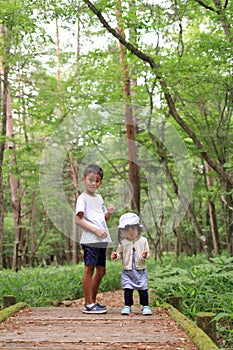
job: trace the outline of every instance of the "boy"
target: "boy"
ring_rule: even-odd
[[[106,209],[101,195],[95,193],[99,186],[101,185],[103,177],[103,171],[99,166],[91,164],[85,168],[82,180],[85,186],[84,192],[79,195],[76,205],[76,224],[81,227],[83,231],[80,243],[84,252],[84,273],[82,283],[85,302],[83,310],[84,313],[106,313],[108,308],[96,302],[96,297],[100,283],[106,271],[106,249],[108,243],[112,242],[109,233],[106,221],[110,218],[111,214],[115,209],[113,205],[109,205],[107,211]]]

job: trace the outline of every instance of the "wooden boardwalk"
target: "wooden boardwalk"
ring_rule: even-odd
[[[113,350],[117,349],[132,350],[160,349],[173,350],[198,350],[182,329],[178,327],[175,323],[164,311],[159,308],[153,308],[153,316],[143,316],[139,307],[135,307],[130,316],[122,316],[120,313],[120,308],[109,307],[107,314],[96,315],[82,314],[81,310],[81,306],[71,306],[69,307],[57,307],[35,308],[21,310],[17,315],[11,317],[6,321],[0,324],[0,348],[5,349],[24,350],[35,349],[40,350],[44,349],[49,350],[61,350],[65,349],[70,350],[84,349],[93,350],[102,349]]]

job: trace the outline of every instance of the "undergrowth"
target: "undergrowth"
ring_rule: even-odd
[[[217,325],[219,344],[220,347],[229,348],[233,348],[233,258],[225,255],[214,257],[208,262],[204,256],[199,255],[195,257],[180,256],[177,260],[172,254],[164,255],[162,262],[155,261],[151,257],[147,264],[148,268],[150,295],[150,301],[155,306],[167,301],[168,295],[182,296],[182,301],[183,313],[195,322],[196,313],[203,311],[207,312],[210,311],[216,314],[215,318]],[[83,297],[82,285],[83,263],[76,265],[40,267],[33,268],[26,268],[16,272],[9,270],[0,271],[0,304],[4,295],[15,295],[18,302],[25,302],[31,306],[47,306],[51,305],[55,302],[69,299],[73,300]],[[120,282],[122,265],[120,261],[107,261],[107,272],[101,283],[100,292],[120,289]]]
[[[190,257],[182,256],[177,260],[169,255],[164,256],[163,263],[156,263],[156,267],[151,261],[148,265],[149,275],[149,284],[154,292],[153,303],[155,306],[167,301],[169,295],[182,296],[182,303],[183,313],[188,317],[194,321],[198,312],[214,312],[216,315],[215,319],[217,326],[219,345],[225,348],[233,348],[233,257],[221,256],[214,257],[208,262],[204,256]]]

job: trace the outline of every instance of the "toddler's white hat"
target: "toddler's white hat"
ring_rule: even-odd
[[[129,213],[124,214],[120,217],[119,222],[119,226],[117,227],[123,229],[128,225],[137,225],[139,224],[141,228],[143,226],[141,225],[140,224],[140,219],[137,214],[129,212]]]

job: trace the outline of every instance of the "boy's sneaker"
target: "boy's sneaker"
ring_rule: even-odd
[[[146,316],[147,315],[152,315],[152,311],[149,306],[143,306],[142,310],[142,314]]]
[[[99,304],[97,301],[96,305],[98,305],[98,307],[105,309],[107,309],[106,305]]]
[[[121,314],[124,315],[129,315],[131,311],[131,308],[128,306],[124,306],[121,311]]]
[[[105,307],[101,307],[97,304],[95,304],[91,307],[89,307],[85,304],[84,303],[84,307],[82,311],[83,313],[96,314],[103,314],[107,312],[107,308]]]

